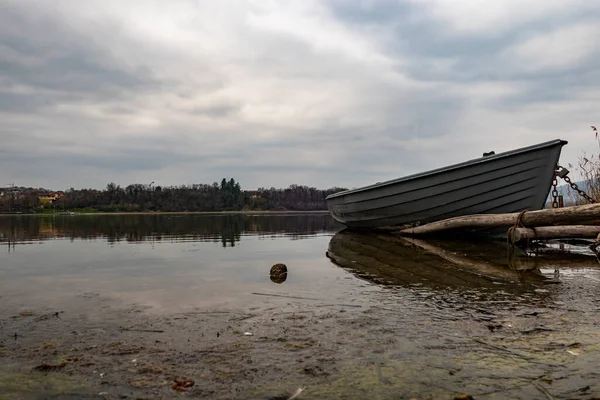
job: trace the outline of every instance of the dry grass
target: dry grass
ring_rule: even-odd
[[[597,202],[600,198],[600,155],[596,154],[589,155],[584,152],[583,156],[580,157],[576,165],[568,164],[568,168],[573,171],[570,179],[574,182],[582,181],[586,183],[578,186]],[[566,201],[571,204],[581,205],[582,204],[588,204],[587,200],[580,196],[576,191],[569,187],[568,188],[566,194]],[[590,126],[595,136],[595,139],[600,147],[600,133],[595,126]]]

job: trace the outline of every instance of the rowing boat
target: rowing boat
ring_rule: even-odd
[[[364,187],[340,192],[328,196],[326,200],[329,211],[336,220],[348,227],[361,228],[374,228],[399,225],[417,225],[463,215],[505,213],[542,209],[545,204],[559,159],[562,147],[568,143],[563,140],[558,139],[497,154],[487,153],[482,157],[449,166]]]

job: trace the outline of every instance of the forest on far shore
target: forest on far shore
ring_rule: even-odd
[[[142,184],[132,184],[125,187],[110,183],[103,190],[87,189],[71,189],[64,191],[52,191],[44,189],[22,188],[8,188],[0,189],[0,212],[29,212],[41,210],[82,210],[104,212],[125,212],[148,211],[181,212],[205,211],[205,212],[254,210],[299,211],[326,210],[325,198],[329,195],[346,189],[337,187],[324,190],[298,185],[292,185],[285,189],[263,188],[256,190],[242,190],[240,184],[232,179],[222,179],[221,183],[172,186],[165,187]]]

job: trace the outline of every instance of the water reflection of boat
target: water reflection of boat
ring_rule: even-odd
[[[408,285],[418,283],[444,287],[469,285],[486,286],[498,281],[509,282],[541,282],[548,279],[540,275],[537,270],[523,269],[524,264],[517,261],[526,255],[516,254],[508,258],[506,246],[503,242],[452,243],[446,240],[444,243],[402,238],[389,234],[381,233],[353,232],[345,230],[334,235],[329,244],[327,255],[333,262],[360,277],[378,283],[392,285]]]

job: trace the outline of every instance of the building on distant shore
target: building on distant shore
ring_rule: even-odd
[[[38,196],[40,203],[44,204],[45,203],[53,204],[63,196],[64,196],[64,193],[60,192],[49,192],[42,195]]]
[[[249,196],[252,199],[256,199],[261,198],[262,192],[263,191],[257,190],[247,190],[246,192]]]

